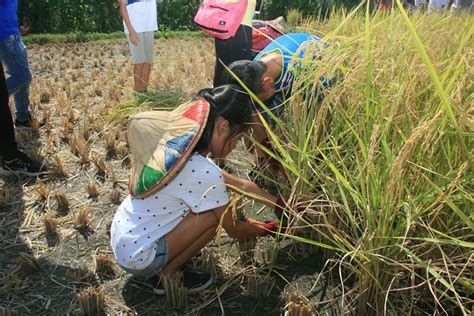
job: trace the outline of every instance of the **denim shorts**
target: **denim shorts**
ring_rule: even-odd
[[[161,271],[166,265],[168,261],[168,245],[166,239],[163,237],[156,242],[157,246],[156,254],[154,259],[148,266],[143,269],[138,270],[134,269],[126,268],[121,266],[122,269],[127,272],[136,276],[147,278],[153,277],[154,276],[161,272]]]

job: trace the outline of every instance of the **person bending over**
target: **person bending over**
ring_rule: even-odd
[[[309,47],[328,47],[319,38],[308,33],[291,33],[280,36],[262,50],[252,61],[244,60],[234,62],[229,66],[230,72],[223,72],[222,83],[237,84],[234,75],[240,79],[246,87],[252,91],[277,118],[281,113],[284,100],[288,96],[291,89],[291,83],[298,71],[299,66],[299,62],[305,55]],[[254,138],[261,144],[270,149],[271,147],[266,131],[258,115],[254,114],[252,118]],[[257,167],[265,165],[269,162],[274,165],[279,165],[274,159],[268,158],[264,151],[256,147],[257,157]],[[260,112],[265,119],[269,121],[269,114],[260,106],[256,104],[254,110]],[[327,80],[322,78],[323,85],[327,85]]]
[[[111,243],[117,262],[122,269],[134,275],[149,278],[161,273],[170,275],[182,270],[183,266],[215,237],[221,224],[231,238],[242,238],[275,234],[280,222],[275,220],[262,223],[250,220],[242,221],[235,220],[229,206],[229,188],[259,196],[258,201],[275,207],[276,216],[281,216],[283,202],[260,188],[252,182],[235,177],[220,169],[207,155],[223,159],[232,151],[243,134],[249,126],[251,114],[248,95],[239,91],[240,87],[233,85],[225,85],[199,91],[194,99],[171,112],[145,112],[132,117],[129,124],[129,139],[131,152],[136,161],[131,173],[129,185],[130,195],[122,202],[113,219],[111,230]],[[184,285],[192,292],[203,290],[213,282],[209,274],[183,270]],[[156,294],[164,294],[163,288],[159,282],[155,289]]]

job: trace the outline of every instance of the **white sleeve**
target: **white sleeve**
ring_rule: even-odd
[[[206,163],[198,164],[190,164],[186,170],[186,185],[183,185],[183,189],[176,193],[190,208],[193,212],[197,213],[207,211],[225,205],[229,202],[229,198],[223,176],[218,167],[211,163],[206,161]]]

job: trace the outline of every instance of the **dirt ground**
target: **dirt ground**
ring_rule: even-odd
[[[258,240],[254,261],[245,263],[235,242],[224,234],[193,260],[196,266],[205,266],[215,272],[216,282],[208,291],[187,297],[187,306],[173,307],[164,297],[153,294],[150,285],[141,280],[130,277],[113,264],[113,254],[109,245],[107,226],[121,200],[126,196],[129,162],[124,125],[111,120],[111,113],[120,103],[134,98],[129,53],[125,40],[75,44],[32,46],[28,48],[31,69],[34,77],[30,97],[37,123],[32,130],[17,130],[17,138],[21,147],[31,154],[45,161],[51,172],[40,179],[12,176],[0,176],[0,315],[26,314],[33,315],[82,314],[78,293],[90,286],[104,292],[105,314],[121,314],[166,315],[170,314],[233,315],[283,315],[288,298],[285,293],[301,292],[304,297],[299,303],[317,305],[319,313],[339,315],[338,309],[328,298],[337,295],[318,273],[323,267],[323,253],[288,240],[281,241],[276,268],[269,275],[266,263],[274,243],[271,238]],[[150,82],[150,89],[176,91],[187,94],[210,85],[214,62],[212,41],[205,39],[159,39],[155,46],[155,59]],[[45,215],[57,223],[57,234],[48,236],[45,231]],[[241,150],[230,158],[245,163],[252,159]],[[260,207],[248,205],[245,213],[253,217]],[[266,210],[259,215],[262,219],[269,216],[272,210]],[[240,166],[235,172],[244,172]]]

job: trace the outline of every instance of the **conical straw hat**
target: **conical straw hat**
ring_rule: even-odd
[[[192,151],[200,137],[206,124],[209,112],[209,103],[203,99],[198,99],[181,105],[173,111],[155,111],[143,112],[129,118],[128,139],[133,161],[129,183],[130,194],[138,198],[142,198],[152,195],[169,182],[180,169]]]
[[[265,21],[268,25],[278,32],[282,34],[287,34],[288,32],[287,27],[285,23],[285,19],[281,16],[273,20],[267,21]]]

